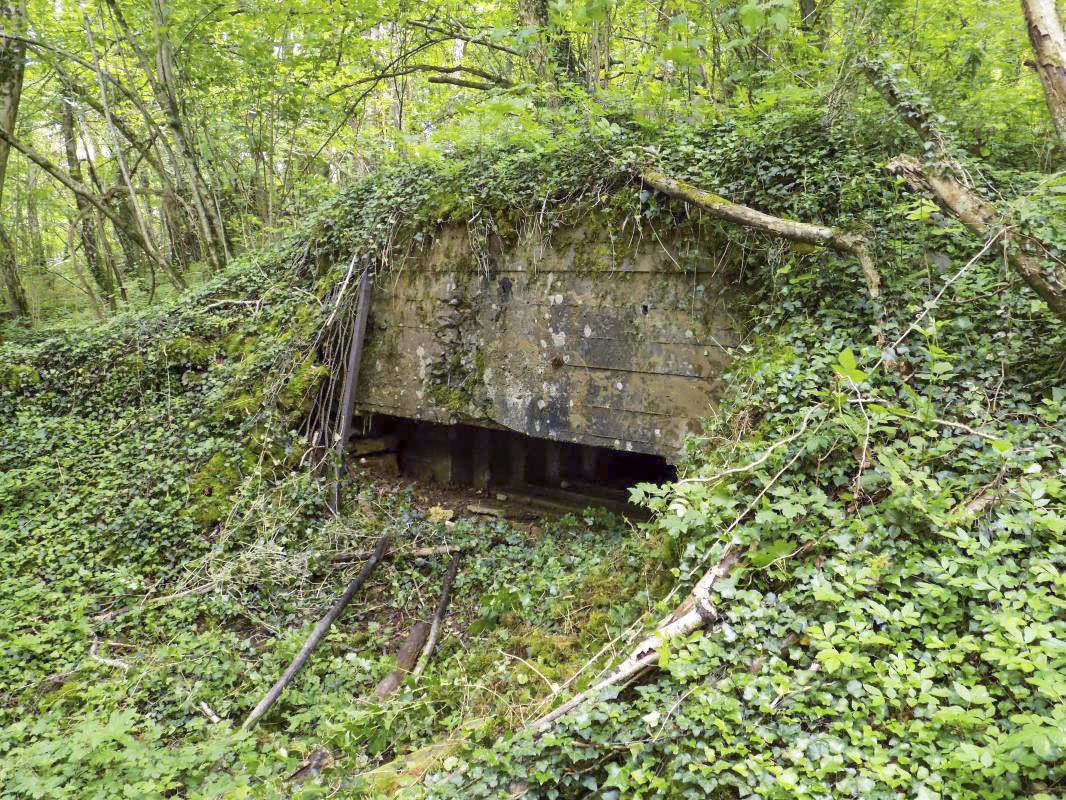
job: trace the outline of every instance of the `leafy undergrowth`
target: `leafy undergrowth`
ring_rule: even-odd
[[[1066,778],[1066,616],[1064,612],[1064,334],[1042,305],[1006,276],[995,253],[906,195],[877,169],[884,154],[849,131],[798,118],[648,133],[614,124],[433,159],[375,176],[347,191],[279,252],[240,265],[168,309],[120,319],[105,327],[2,348],[0,362],[0,797],[281,797],[350,796],[529,797],[1004,798],[1057,796]],[[626,176],[626,166],[649,158],[677,176],[772,212],[870,228],[876,235],[887,300],[879,306],[863,295],[857,266],[831,254],[801,252],[722,229],[741,254],[753,336],[728,377],[731,396],[703,437],[694,437],[678,483],[636,491],[658,514],[654,526],[635,530],[601,515],[566,520],[542,533],[467,521],[431,522],[405,493],[374,485],[349,486],[340,518],[325,516],[325,487],[306,465],[298,428],[324,375],[314,356],[330,290],[354,254],[369,262],[391,242],[402,252],[442,221],[467,221],[486,209],[502,231],[550,205],[555,225],[594,203],[628,235],[680,220],[686,210],[654,198]],[[314,621],[359,565],[338,566],[337,553],[368,549],[386,529],[404,544],[458,543],[467,547],[442,648],[428,672],[383,704],[366,699],[412,620],[432,613],[446,559],[386,562],[261,727],[242,733],[239,721],[290,660]],[[561,694],[585,687],[735,542],[746,554],[716,598],[722,615],[708,634],[663,646],[654,676],[581,708],[536,740],[520,727]],[[1028,204],[1026,221],[1062,252],[1062,214],[1052,201]],[[1001,173],[1001,185],[1031,186],[1025,173]],[[662,567],[673,570],[674,590],[662,598]],[[105,622],[93,618],[128,605],[135,609]],[[142,599],[190,592],[156,607]]]
[[[358,776],[426,744],[456,737],[488,742],[565,680],[591,653],[592,644],[612,636],[648,607],[640,538],[622,520],[594,512],[522,529],[498,521],[430,521],[404,488],[367,482],[346,487],[342,515],[326,518],[324,486],[298,463],[295,433],[264,444],[265,431],[285,428],[287,379],[255,400],[256,413],[247,416],[248,393],[266,381],[244,378],[268,349],[234,344],[294,310],[276,298],[275,306],[250,319],[173,318],[163,332],[144,332],[159,351],[135,342],[126,361],[101,364],[97,355],[114,347],[91,336],[79,345],[51,342],[18,351],[21,366],[8,370],[0,486],[0,642],[0,797],[317,797],[344,786],[404,785],[409,775],[396,770]],[[440,648],[421,681],[380,704],[371,694],[412,621],[432,614],[448,558],[391,558],[381,566],[278,705],[253,733],[239,731],[240,721],[295,655],[311,627],[360,566],[342,554],[370,549],[385,532],[399,549],[454,543],[466,549]],[[326,753],[328,783],[289,781],[305,756]],[[114,393],[78,392],[78,375],[91,382],[95,368],[107,371]],[[269,356],[269,368],[301,362],[306,342]],[[188,594],[156,606],[142,601],[189,590]]]
[[[522,732],[489,748],[471,748],[456,767],[427,777],[433,797],[662,798],[1059,798],[1066,789],[1066,338],[1061,324],[1005,274],[1001,262],[953,224],[898,200],[883,207],[877,234],[894,246],[881,252],[887,299],[882,307],[841,284],[833,270],[792,254],[756,267],[755,347],[734,365],[730,402],[703,436],[691,440],[688,465],[675,485],[638,487],[634,493],[658,512],[657,527],[675,558],[679,593],[658,606],[665,613],[732,544],[745,548],[741,562],[716,592],[719,617],[709,631],[661,646],[659,668],[651,678],[622,691],[613,689],[564,718],[540,738]],[[1063,231],[1063,209],[1045,205],[1041,224]]]

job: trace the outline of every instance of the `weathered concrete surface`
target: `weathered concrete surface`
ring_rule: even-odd
[[[446,424],[459,422],[500,427],[543,438],[674,457],[687,433],[699,430],[699,419],[709,415],[724,386],[720,377],[738,340],[738,325],[729,310],[734,303],[733,277],[721,249],[700,240],[690,231],[667,237],[661,233],[632,243],[614,242],[595,220],[553,234],[550,243],[528,241],[510,249],[495,247],[475,257],[465,228],[446,228],[413,261],[379,278],[374,289],[356,413],[380,413]]]

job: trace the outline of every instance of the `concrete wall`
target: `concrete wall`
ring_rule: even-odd
[[[731,312],[736,297],[727,257],[692,231],[620,241],[593,219],[573,228],[553,233],[550,242],[530,239],[512,247],[472,248],[466,228],[447,228],[405,265],[376,278],[356,413],[378,413],[448,424],[462,422],[514,430],[531,436],[674,457],[688,432],[699,431],[699,418],[708,416],[723,388],[721,376],[738,341],[738,326]]]

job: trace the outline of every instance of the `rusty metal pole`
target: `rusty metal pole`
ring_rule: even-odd
[[[334,479],[332,489],[332,502],[334,514],[339,511],[340,500],[339,496],[343,462],[347,442],[352,430],[352,422],[370,301],[370,283],[369,268],[365,268],[361,275],[356,314],[348,356],[342,393],[338,409],[337,438],[335,444]]]

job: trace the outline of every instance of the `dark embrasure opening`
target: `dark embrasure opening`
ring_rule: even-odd
[[[661,456],[531,437],[513,431],[465,425],[442,425],[404,418],[376,415],[364,418],[356,430],[362,430],[362,437],[353,441],[350,450],[356,456],[366,457],[379,453],[395,453],[399,470],[402,474],[444,485],[471,486],[477,488],[504,487],[536,487],[618,495],[623,490],[640,482],[661,483],[676,478],[676,469]]]

